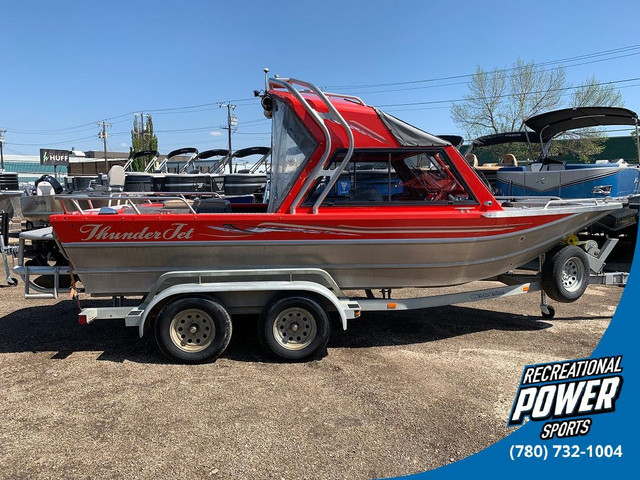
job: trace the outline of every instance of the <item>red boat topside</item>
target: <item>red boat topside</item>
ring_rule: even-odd
[[[231,241],[239,243],[272,242],[358,241],[441,241],[467,239],[485,240],[515,235],[519,232],[530,232],[554,220],[559,220],[567,216],[562,214],[526,217],[515,220],[511,218],[485,218],[481,215],[458,213],[457,217],[447,214],[425,216],[407,213],[400,215],[385,212],[375,215],[360,215],[354,218],[353,210],[340,212],[324,212],[319,215],[297,214],[288,221],[280,215],[266,214],[182,214],[98,215],[57,215],[52,218],[52,224],[59,240],[64,244],[118,242],[153,243],[176,242],[187,244],[192,242]]]
[[[109,232],[141,232],[146,222],[164,225],[163,230],[171,230],[171,225],[203,220],[208,238],[244,238],[248,236],[276,240],[287,238],[381,238],[388,236],[399,238],[442,238],[491,236],[533,227],[550,220],[551,212],[545,212],[542,218],[514,222],[508,219],[489,219],[485,214],[504,211],[484,183],[451,144],[388,115],[352,97],[294,90],[285,81],[273,80],[272,88],[267,92],[263,106],[273,121],[272,165],[269,203],[261,213],[258,206],[252,207],[252,213],[217,213],[212,216],[197,211],[197,218],[164,208],[160,214],[141,215],[125,209],[96,221],[93,214],[51,216],[51,223],[62,241],[87,241],[114,240],[107,232],[91,225],[110,225]],[[180,230],[176,235],[182,240],[191,240],[204,234],[183,236]],[[284,224],[279,228],[273,227],[274,222]],[[218,224],[214,232],[211,226],[214,222]]]
[[[355,97],[328,94],[315,90],[294,91],[289,85],[297,81],[272,81],[271,88],[265,96],[271,101],[263,102],[267,115],[273,118],[272,183],[274,197],[270,203],[269,211],[275,213],[309,212],[303,207],[312,205],[308,200],[314,196],[323,197],[310,211],[318,214],[320,205],[335,204],[330,197],[340,197],[340,190],[344,196],[358,197],[362,186],[377,189],[382,196],[381,200],[373,192],[368,207],[394,208],[404,204],[449,210],[456,204],[463,204],[469,208],[486,210],[501,210],[500,206],[483,182],[455,148],[447,142],[368,105]],[[387,188],[383,188],[385,168],[388,173]],[[340,182],[347,182],[346,187],[341,190]],[[377,171],[377,183],[373,178],[373,171]],[[326,175],[335,172],[335,178]]]

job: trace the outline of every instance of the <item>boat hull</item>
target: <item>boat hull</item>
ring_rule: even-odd
[[[20,215],[20,207],[18,199],[22,194],[24,192],[16,190],[17,191],[2,190],[4,191],[0,191],[0,211],[8,214],[9,218],[12,218],[16,212]]]
[[[67,216],[51,217],[59,241],[88,292],[93,294],[126,295],[147,293],[160,275],[169,271],[312,267],[327,270],[342,289],[425,287],[455,285],[491,277],[511,270],[538,257],[565,237],[598,220],[610,210],[582,208],[572,212],[528,211],[526,216],[476,216],[469,214],[453,221],[440,219],[399,219],[383,221],[332,219],[323,222],[320,214],[312,224],[307,220],[289,224],[270,215],[256,215],[258,221],[248,222],[240,215],[157,216],[153,222],[129,221],[121,216],[118,220]]]
[[[503,168],[497,172],[496,188],[504,195],[525,196],[556,196],[564,198],[613,197],[622,197],[638,193],[640,169],[632,167],[606,167],[595,165],[568,165],[566,169],[556,170],[526,171],[524,167],[517,167]]]
[[[49,195],[33,195],[31,196],[23,196],[20,198],[21,214],[24,219],[32,223],[49,223],[49,220],[52,215],[64,214],[64,209],[62,200],[63,196]],[[113,198],[106,195],[97,194],[94,196],[86,195],[84,199],[77,201],[81,208],[88,209],[94,209],[109,205],[114,202]]]
[[[61,200],[56,199],[54,195],[35,195],[33,196],[25,196],[21,198],[21,206],[23,218],[28,221],[34,223],[38,222],[43,223],[48,223],[50,215],[60,214],[64,212]]]

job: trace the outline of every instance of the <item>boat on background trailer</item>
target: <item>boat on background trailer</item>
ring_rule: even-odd
[[[253,156],[259,157],[250,168],[237,169],[232,173],[224,173],[224,191],[225,195],[251,195],[255,196],[257,201],[261,202],[263,198],[267,181],[268,160],[270,156],[271,150],[269,147],[249,147],[243,149],[237,150],[232,154],[230,162],[236,159],[246,159]],[[223,163],[222,168],[226,166]]]
[[[640,148],[634,165],[622,160],[600,160],[592,164],[569,164],[549,157],[552,141],[567,132],[587,127],[595,127],[617,125],[627,125],[635,127],[636,142],[639,138],[639,122],[637,113],[624,108],[614,107],[581,107],[557,110],[537,115],[524,120],[525,126],[532,131],[527,138],[534,136],[540,144],[541,154],[538,160],[525,166],[512,166],[499,169],[496,175],[496,190],[506,196],[539,196],[563,198],[613,198],[624,203],[623,207],[606,216],[591,229],[608,234],[632,233],[635,237],[638,215],[638,197],[640,193],[640,169],[637,163],[640,158]]]
[[[545,292],[559,301],[573,301],[581,296],[589,281],[589,259],[580,247],[562,244],[562,240],[622,205],[606,199],[499,202],[452,144],[368,105],[357,97],[324,93],[311,83],[295,79],[271,78],[261,101],[266,115],[273,120],[269,204],[255,205],[250,213],[234,204],[218,213],[201,213],[185,200],[181,212],[153,198],[132,197],[119,207],[88,211],[78,207],[73,197],[64,197],[66,213],[50,217],[54,237],[88,293],[95,295],[129,296],[146,295],[139,307],[126,313],[127,323],[139,326],[142,335],[153,318],[160,350],[172,358],[190,362],[214,359],[225,349],[230,333],[229,312],[260,312],[259,331],[262,344],[280,358],[305,359],[327,344],[329,328],[327,311],[337,313],[343,322],[360,314],[359,302],[345,297],[343,289],[358,289],[450,286],[499,276],[547,253],[541,274]],[[383,165],[388,185],[383,194],[366,180],[370,167]],[[103,317],[94,310],[81,313],[81,322]],[[542,312],[553,316],[543,297]],[[346,176],[348,180],[340,190],[336,185]]]
[[[216,192],[216,185],[211,175],[197,171],[195,163],[200,157],[197,149],[193,147],[186,147],[170,151],[162,161],[157,161],[157,151],[140,152],[136,155],[148,156],[154,153],[156,154],[147,164],[143,172],[127,172],[125,164],[125,181],[123,189],[126,192],[167,192],[187,194],[207,193],[212,194]],[[176,157],[185,155],[189,156],[178,173],[167,173],[167,165]]]

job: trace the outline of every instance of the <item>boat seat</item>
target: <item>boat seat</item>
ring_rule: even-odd
[[[36,191],[38,196],[47,196],[54,195],[54,189],[52,185],[48,182],[47,181],[43,181],[38,184]]]
[[[534,162],[529,165],[530,170],[535,172],[540,171],[542,170],[543,164],[540,162]]]
[[[163,201],[163,208],[168,209],[188,209],[187,205],[193,205],[194,201],[189,199],[185,199],[184,201],[180,199],[170,199]]]
[[[541,164],[540,171],[565,170],[565,162],[547,157],[542,159]]]
[[[120,192],[124,190],[125,181],[126,177],[125,171],[123,166],[117,165],[113,165],[107,174],[107,190],[111,192],[115,191]]]
[[[518,166],[518,162],[516,158],[513,154],[505,154],[503,157],[502,161],[502,165],[507,166]]]
[[[196,213],[229,213],[232,211],[231,204],[229,201],[221,198],[207,198],[194,201],[193,206]]]
[[[479,167],[479,163],[476,155],[472,153],[470,153],[465,156],[465,159],[469,165],[475,168]]]

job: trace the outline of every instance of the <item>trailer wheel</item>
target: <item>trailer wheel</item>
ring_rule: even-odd
[[[302,360],[309,357],[326,346],[330,335],[330,324],[328,316],[323,307],[314,299],[305,295],[298,294],[279,298],[264,309],[259,321],[259,338],[263,347],[277,357],[287,360]]]
[[[541,314],[544,319],[553,319],[555,315],[555,309],[552,305],[547,305],[546,307],[546,311],[542,310],[541,309]]]
[[[568,245],[548,253],[542,268],[541,280],[543,289],[548,296],[554,300],[565,303],[569,303],[575,301],[581,297],[589,284],[590,267],[588,258],[586,254],[581,248],[572,245]]]
[[[215,360],[225,349],[230,341],[232,330],[231,318],[226,309],[219,303],[211,299],[199,297],[178,299],[166,305],[160,313],[155,324],[155,331],[156,341],[161,352],[166,356],[174,360],[186,363],[200,363]]]

